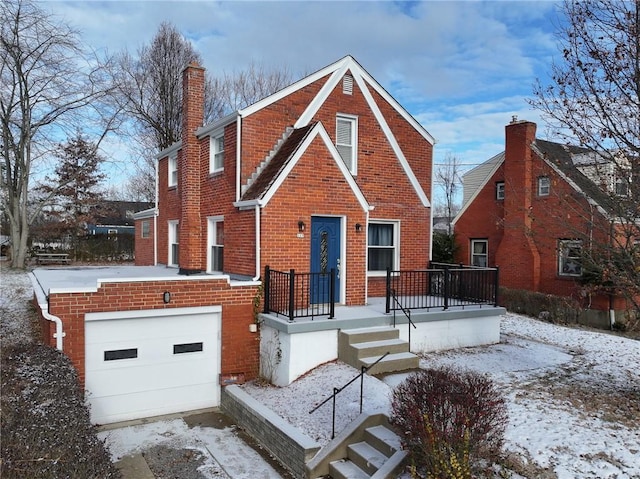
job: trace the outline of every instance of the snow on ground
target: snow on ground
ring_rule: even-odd
[[[533,470],[552,472],[558,479],[592,478],[640,478],[640,341],[594,331],[554,325],[518,315],[508,314],[502,319],[500,344],[489,346],[426,354],[421,361],[421,367],[453,366],[486,374],[502,386],[507,400],[510,420],[506,432],[506,449],[534,466]],[[308,411],[360,372],[340,363],[331,363],[320,367],[285,388],[263,387],[253,384],[244,385],[245,390],[321,444],[329,442],[331,435],[331,403],[326,404],[310,415]],[[364,412],[389,412],[389,401],[391,390],[405,378],[406,374],[387,375],[382,381],[366,376],[364,384]],[[340,430],[359,413],[359,381],[338,394],[336,410],[336,432]]]
[[[579,478],[624,479],[640,478],[640,341],[625,338],[603,332],[554,325],[522,316],[508,314],[501,319],[501,344],[490,346],[427,354],[420,363],[423,368],[441,365],[451,365],[487,374],[502,387],[507,400],[510,420],[506,432],[506,449],[516,454],[539,471],[545,469],[559,479]],[[220,464],[232,478],[280,477],[240,440],[233,429],[188,428],[182,418],[130,427],[101,433],[108,440],[113,458],[145,450],[159,444],[173,448],[198,450],[208,457],[200,470],[208,477],[224,477]],[[357,375],[358,370],[337,362],[320,366],[289,386],[280,388],[250,383],[243,386],[246,391],[316,441],[324,445],[330,440],[332,427],[332,403],[327,403],[310,415],[310,410]],[[3,270],[0,279],[0,324],[3,344],[32,340],[29,325],[24,322],[33,290],[26,274]],[[389,412],[391,390],[407,375],[395,374],[380,380],[365,375],[363,406],[364,412]],[[360,382],[356,381],[339,394],[336,401],[336,434],[359,414]],[[528,478],[541,477],[537,472]],[[232,470],[227,467],[238,467],[243,470]]]

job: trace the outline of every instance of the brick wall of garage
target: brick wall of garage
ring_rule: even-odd
[[[249,332],[249,326],[254,320],[253,303],[259,288],[255,285],[231,285],[225,278],[207,279],[194,279],[190,278],[178,281],[143,281],[120,283],[103,283],[96,292],[86,293],[59,293],[49,294],[49,313],[62,319],[65,334],[63,352],[70,358],[77,370],[83,388],[85,379],[85,314],[95,312],[139,311],[154,309],[165,309],[222,305],[221,346],[221,374],[244,374],[246,379],[252,379],[257,376],[259,369],[259,334]],[[41,319],[45,343],[55,347],[55,326],[52,322]],[[171,301],[167,305],[163,301],[163,294],[166,290],[171,293]]]

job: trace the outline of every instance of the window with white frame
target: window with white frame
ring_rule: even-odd
[[[628,181],[627,181],[623,178],[617,178],[615,181],[615,194],[618,196],[628,196],[629,192],[629,186]]]
[[[210,153],[210,172],[212,173],[222,171],[224,168],[224,135],[222,131],[221,133],[217,135],[211,136]]]
[[[209,272],[223,272],[224,264],[223,265],[224,235],[224,226],[223,217],[213,217],[208,219],[208,257]]]
[[[178,182],[178,168],[177,153],[174,153],[169,156],[168,161],[168,186],[171,187],[176,186]]]
[[[537,192],[538,196],[548,196],[550,193],[550,181],[549,177],[545,176],[540,176],[542,177],[538,177],[537,186]]]
[[[176,219],[168,222],[168,232],[169,236],[168,241],[169,246],[168,257],[168,266],[178,266],[179,262],[179,223]]]
[[[398,239],[398,222],[379,222],[371,221],[368,227],[368,273],[382,273],[389,269],[396,270],[399,262]]]
[[[582,240],[558,240],[558,274],[561,276],[568,276],[577,277],[582,275]]]
[[[345,164],[353,175],[357,175],[357,118],[353,116],[342,115],[338,115],[336,121],[336,146]]]
[[[141,223],[141,237],[144,238],[149,238],[150,236],[150,221],[148,220],[143,220]]]
[[[497,182],[496,185],[496,199],[499,200],[504,200],[505,196],[505,183],[503,182]]]
[[[483,267],[488,267],[488,239],[472,239],[470,247],[471,255],[470,261],[472,266]]]

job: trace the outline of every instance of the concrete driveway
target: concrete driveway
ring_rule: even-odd
[[[112,459],[121,471],[124,479],[163,479],[167,478],[196,479],[218,478],[225,479],[253,479],[257,477],[268,479],[287,479],[291,477],[268,453],[243,432],[225,415],[214,409],[178,415],[174,415],[103,426],[99,434],[111,451]]]

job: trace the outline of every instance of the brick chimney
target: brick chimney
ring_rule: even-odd
[[[194,63],[190,63],[183,71],[182,116],[182,153],[179,159],[179,180],[181,211],[179,230],[179,274],[187,275],[201,273],[204,262],[204,248],[201,242],[202,236],[202,225],[200,213],[201,195],[200,175],[201,171],[200,150],[199,140],[194,132],[203,124],[204,112],[204,76],[205,69]]]
[[[501,282],[509,288],[537,290],[540,278],[540,256],[532,234],[532,200],[534,192],[533,163],[534,154],[531,147],[536,135],[536,123],[519,121],[514,117],[513,121],[505,127],[505,146],[504,177],[505,185],[503,237],[496,253],[496,262],[500,267]]]

